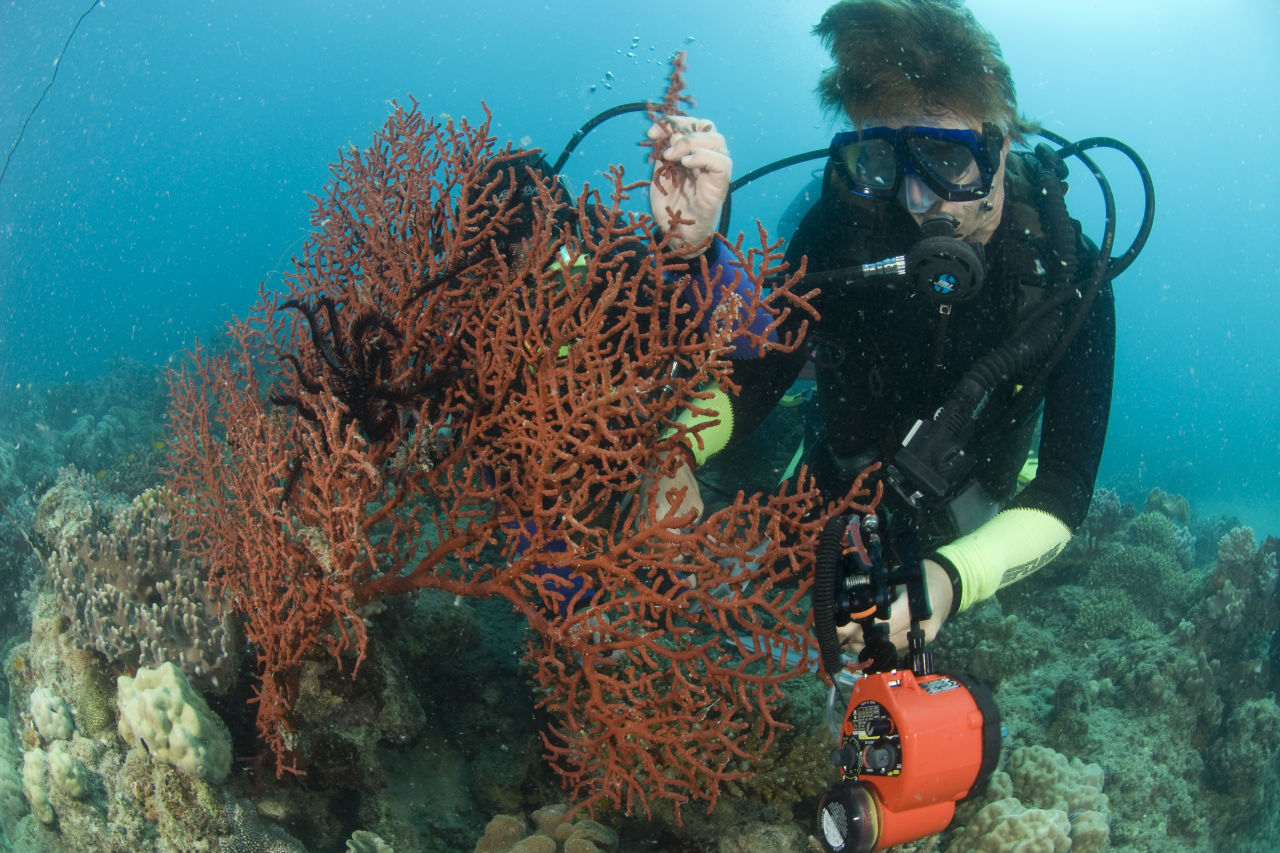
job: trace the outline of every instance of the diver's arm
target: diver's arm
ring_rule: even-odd
[[[760,355],[733,358],[732,379],[738,390],[733,392],[715,382],[701,388],[695,399],[688,400],[675,419],[683,440],[677,452],[679,459],[662,458],[659,465],[660,469],[673,472],[658,478],[652,506],[656,518],[664,518],[672,509],[666,496],[673,492],[685,494],[682,512],[692,508],[700,518],[703,505],[693,472],[711,457],[754,429],[768,415],[802,370],[807,357],[805,348],[798,346],[789,351],[772,350]],[[790,329],[793,317],[782,322],[784,335],[793,332],[798,335],[801,328]]]
[[[798,349],[790,353],[775,351],[760,357],[734,361],[733,378],[740,388],[735,395],[715,383],[701,389],[699,399],[691,400],[675,419],[685,438],[678,451],[680,458],[671,462],[672,474],[658,478],[653,505],[657,519],[664,517],[671,510],[666,495],[672,490],[686,489],[682,512],[694,508],[700,517],[703,506],[693,472],[710,458],[759,424],[791,385],[805,363],[803,352]],[[668,460],[664,458],[659,465],[666,469]]]
[[[1037,476],[1009,506],[981,527],[929,555],[946,569],[955,590],[953,610],[961,610],[991,595],[1000,588],[1040,569],[1060,553],[1087,513],[1102,452],[1110,410],[1114,364],[1115,317],[1113,292],[1108,284],[1097,294],[1088,318],[1048,382]]]
[[[778,340],[793,340],[798,342],[790,351],[772,350],[756,357],[734,358],[732,378],[738,389],[733,395],[718,387],[707,389],[713,396],[680,414],[681,423],[696,430],[688,442],[695,466],[700,465],[738,438],[751,432],[767,417],[801,373],[808,358],[810,347],[800,337],[821,321],[810,318],[806,312],[792,311],[773,335]],[[807,254],[830,240],[833,229],[825,210],[816,204],[808,213],[788,243],[785,257],[788,269],[798,269]],[[800,287],[805,298],[814,304],[819,293],[801,282]],[[708,255],[724,249],[714,243]]]
[[[936,560],[924,559],[925,588],[930,602],[931,614],[928,619],[921,620],[920,627],[925,633],[925,642],[932,642],[947,619],[954,612],[953,601],[954,589],[946,568]],[[911,614],[907,593],[903,590],[890,606],[890,617],[888,621],[889,639],[901,653],[909,649],[909,632],[911,628]],[[855,658],[861,654],[864,645],[861,626],[854,621],[837,628],[837,635],[848,654]]]
[[[1088,318],[1050,378],[1046,392],[1043,426],[1036,477],[1012,504],[1040,509],[1055,515],[1073,530],[1083,522],[1092,496],[1108,424],[1112,395],[1115,346],[1115,312],[1113,291],[1108,284],[1096,296]]]

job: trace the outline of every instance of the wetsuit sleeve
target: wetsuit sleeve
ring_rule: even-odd
[[[750,432],[766,417],[801,372],[806,356],[801,349],[788,353],[773,351],[761,357],[734,361],[732,378],[739,387],[738,393],[732,394],[717,385],[702,389],[712,395],[710,399],[693,401],[677,416],[677,421],[689,431],[690,445],[696,464],[700,466],[711,456],[721,451],[739,437]]]
[[[676,422],[686,429],[684,436],[696,467],[700,467],[713,455],[724,449],[732,437],[734,420],[732,398],[716,382],[702,389],[710,398],[691,402],[677,415]]]
[[[1047,564],[1058,555],[1070,539],[1072,533],[1062,521],[1050,513],[1035,509],[1011,508],[1000,513],[976,530],[940,548],[929,556],[943,566],[951,579],[954,588],[952,613],[963,610],[975,603],[991,596],[1000,588],[1032,573]]]
[[[751,359],[762,355],[762,346],[758,341],[777,343],[777,330],[768,330],[773,318],[764,307],[758,305],[753,313],[749,313],[747,306],[755,299],[754,285],[721,237],[717,236],[703,256],[692,261],[688,271],[695,298],[699,303],[708,305],[710,309],[701,313],[699,324],[702,332],[711,333],[716,323],[730,323],[733,333],[731,358],[737,360]],[[720,308],[733,309],[729,315]]]

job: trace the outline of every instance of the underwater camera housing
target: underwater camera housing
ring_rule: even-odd
[[[957,803],[982,792],[994,770],[1000,749],[1000,716],[990,692],[980,684],[962,675],[929,674],[918,678],[910,669],[868,675],[856,680],[841,731],[841,745],[832,758],[840,766],[842,779],[820,799],[819,834],[824,850],[855,853],[884,849],[940,832],[952,821]]]
[[[835,625],[856,621],[862,626],[867,644],[861,658],[870,665],[854,682],[839,732],[839,745],[831,757],[842,777],[820,800],[818,821],[819,839],[827,853],[868,853],[941,832],[952,821],[957,803],[983,792],[997,763],[1001,744],[1001,716],[988,688],[964,674],[933,674],[919,622],[929,616],[922,566],[913,548],[899,549],[910,557],[899,570],[885,568],[876,515],[835,517],[824,530],[819,550],[814,593],[815,627],[825,670],[834,678],[840,665],[839,644],[831,649]],[[904,668],[879,619],[887,619],[893,587],[906,584],[912,620],[909,650]]]

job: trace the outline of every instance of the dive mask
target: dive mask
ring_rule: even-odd
[[[830,145],[830,157],[847,188],[855,194],[878,199],[896,198],[907,175],[917,176],[937,197],[950,202],[974,201],[986,197],[990,192],[1003,144],[1003,133],[991,123],[984,123],[981,135],[973,130],[911,126],[899,128],[877,127],[837,134]]]

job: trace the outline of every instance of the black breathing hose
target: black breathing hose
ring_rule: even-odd
[[[812,610],[814,618],[814,631],[818,646],[823,669],[830,678],[834,680],[843,667],[842,659],[835,621],[835,598],[838,584],[842,575],[841,567],[844,533],[850,519],[848,515],[830,518],[821,532],[815,561],[814,584],[812,592]]]
[[[761,177],[790,166],[828,156],[830,149],[823,148],[787,157],[765,165],[750,172],[731,182],[728,193],[725,199],[718,225],[718,233],[726,235],[730,222],[732,193],[741,187],[746,185]]]
[[[1028,333],[1016,335],[1013,341],[980,360],[962,379],[957,392],[943,409],[944,414],[954,407],[957,418],[966,405],[954,405],[965,394],[966,380],[987,381],[1000,374],[1008,357],[1024,371],[1040,358],[1044,359],[1041,369],[1008,410],[1007,421],[1015,424],[1021,422],[1038,403],[1039,393],[1088,317],[1093,301],[1105,284],[1128,267],[1146,243],[1154,221],[1154,186],[1145,164],[1132,148],[1110,137],[1095,137],[1072,143],[1050,131],[1042,130],[1040,135],[1061,146],[1056,152],[1037,151],[1040,168],[1037,183],[1058,204],[1046,204],[1046,217],[1053,244],[1060,247],[1059,260],[1069,275],[1075,270],[1074,238],[1067,229],[1074,229],[1060,192],[1053,192],[1049,182],[1057,183],[1065,175],[1050,166],[1051,157],[1059,162],[1066,156],[1074,156],[1086,165],[1098,183],[1104,200],[1105,228],[1092,277],[1083,291],[1067,292],[1054,301],[1055,307],[1077,297],[1080,302],[1064,329],[1056,311],[1042,309],[1041,316],[1052,323],[1034,319],[1024,326]],[[1084,151],[1100,147],[1112,148],[1124,154],[1132,161],[1142,180],[1145,196],[1144,215],[1135,239],[1124,254],[1115,259],[1110,256],[1116,233],[1116,206],[1111,187],[1104,174]]]
[[[1122,154],[1130,160],[1139,174],[1145,197],[1144,214],[1135,238],[1123,254],[1114,258],[1108,258],[1108,277],[1113,278],[1123,272],[1132,264],[1147,242],[1154,221],[1155,201],[1154,185],[1150,173],[1142,159],[1132,147],[1111,137],[1090,137],[1073,143],[1058,135],[1042,129],[1038,134],[1062,146],[1056,153],[1061,158],[1074,156],[1081,160],[1090,170],[1103,189],[1104,197],[1111,196],[1109,184],[1099,168],[1081,152],[1098,148],[1110,148]],[[1114,236],[1114,207],[1111,208],[1109,223]]]
[[[563,169],[572,153],[585,136],[605,121],[620,115],[632,112],[640,112],[652,109],[653,105],[648,102],[630,102],[610,108],[594,116],[581,126],[574,133],[566,144],[552,167],[553,174],[559,175]]]
[[[1072,318],[1060,335],[1057,345],[1035,378],[1023,390],[1017,402],[1009,409],[1008,422],[1017,424],[1026,418],[1037,404],[1040,391],[1087,319],[1094,300],[1103,287],[1132,263],[1147,241],[1154,221],[1154,186],[1145,164],[1131,147],[1110,137],[1094,137],[1072,143],[1048,130],[1041,130],[1040,135],[1063,147],[1055,153],[1059,159],[1073,155],[1088,168],[1098,184],[1104,200],[1105,224],[1093,275],[1086,289],[1080,293],[1080,303]],[[1109,182],[1094,161],[1082,152],[1101,147],[1113,148],[1129,158],[1139,173],[1145,193],[1144,215],[1137,234],[1127,250],[1117,258],[1111,257],[1116,231],[1116,205]]]

